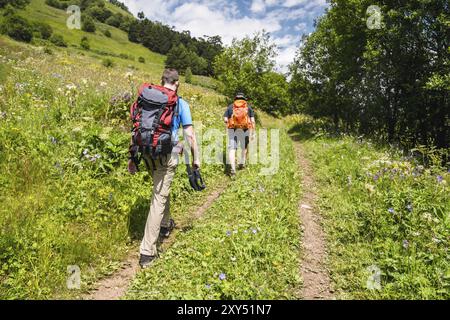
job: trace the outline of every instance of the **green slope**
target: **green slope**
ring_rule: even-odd
[[[138,68],[141,67],[138,61],[138,57],[144,57],[147,64],[158,70],[162,70],[166,56],[154,53],[141,45],[129,42],[127,33],[117,28],[101,23],[96,22],[97,29],[95,33],[88,33],[81,30],[71,30],[67,27],[66,23],[69,16],[65,11],[51,7],[45,4],[45,0],[32,0],[29,6],[21,12],[21,15],[31,21],[40,21],[49,24],[53,29],[55,33],[62,35],[69,45],[70,50],[75,50],[82,51],[89,55],[99,55],[103,57],[109,55],[116,63],[124,65],[130,65]],[[87,52],[80,48],[80,41],[86,35],[90,42],[91,50]],[[130,14],[108,3],[107,7],[113,11],[128,15]],[[108,29],[112,34],[111,38],[106,37],[103,32]],[[132,59],[121,59],[116,57],[120,55],[126,55]]]

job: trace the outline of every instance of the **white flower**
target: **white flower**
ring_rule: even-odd
[[[101,81],[100,86],[103,87],[107,86],[107,83],[106,82],[102,82]]]

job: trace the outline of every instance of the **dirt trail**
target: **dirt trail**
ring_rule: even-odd
[[[122,263],[120,269],[110,276],[100,280],[95,289],[91,293],[87,294],[82,297],[83,300],[119,300],[126,292],[129,285],[139,271],[140,269],[138,262],[139,256],[139,249],[137,246],[135,249],[131,249],[130,253]],[[183,229],[186,225],[193,221],[201,218],[226,189],[228,185],[221,185],[208,196],[205,201],[204,204],[195,210],[190,218],[190,220],[179,224],[176,229]],[[174,241],[176,237],[177,230],[167,239],[160,245],[163,250],[167,249]]]
[[[302,224],[303,234],[302,244],[303,248],[303,258],[301,268],[301,273],[303,281],[303,286],[301,294],[302,298],[308,300],[333,299],[333,293],[329,274],[325,262],[327,256],[325,235],[321,225],[321,216],[317,209],[316,204],[317,196],[315,190],[315,182],[313,172],[302,145],[298,142],[294,142],[295,149],[299,164],[299,168],[303,173],[303,195],[299,205],[299,213]]]

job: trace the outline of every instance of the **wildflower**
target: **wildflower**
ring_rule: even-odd
[[[58,142],[58,141],[55,137],[51,136],[50,139],[51,143],[53,144],[57,144]]]
[[[224,280],[226,279],[226,274],[225,273],[221,273],[219,276],[219,279],[223,281]]]
[[[211,290],[211,285],[210,284],[206,284],[205,287],[205,288],[209,290],[210,288]]]
[[[408,249],[409,247],[409,241],[407,240],[403,240],[403,243],[402,244],[405,249]]]
[[[375,192],[375,188],[374,186],[370,184],[366,184],[365,187],[367,190],[368,191],[371,193]]]
[[[83,155],[86,156],[88,155],[89,151],[90,150],[86,149],[83,151]]]
[[[435,237],[433,237],[432,240],[434,242],[437,244],[438,244],[442,241],[441,240]]]
[[[394,214],[395,214],[395,210],[393,208],[389,208],[388,211],[389,213]]]
[[[252,233],[255,234],[257,234],[258,230],[254,229],[252,229]]]
[[[375,174],[373,178],[374,181],[378,181],[379,179],[379,175],[377,174]]]
[[[244,233],[248,233],[248,230],[244,230]]]
[[[0,115],[0,118],[4,119],[5,117],[6,119],[7,113],[6,112],[2,112]]]
[[[54,73],[53,72],[52,77],[57,79],[61,79],[64,77],[60,74],[58,73]]]
[[[410,212],[414,211],[413,210],[413,208],[412,204],[408,204],[406,207],[406,209]]]
[[[103,82],[102,83],[101,81],[100,86],[103,87],[107,86],[107,83]]]
[[[237,234],[238,232],[238,230],[233,230],[233,234]]]
[[[69,91],[75,90],[77,87],[73,84],[68,84],[67,86],[66,84],[66,89]]]
[[[438,177],[437,175],[437,179],[438,183],[442,183],[444,179],[443,176],[439,175]]]
[[[227,231],[226,234],[228,237],[232,235],[231,231]]]
[[[232,262],[235,262],[237,260],[236,257],[232,257],[230,258]]]

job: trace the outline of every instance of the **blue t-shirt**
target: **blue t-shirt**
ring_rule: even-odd
[[[190,109],[189,105],[186,101],[181,98],[179,98],[179,103],[178,108],[179,113],[178,116],[173,118],[172,123],[172,141],[177,142],[178,140],[178,132],[180,128],[181,127],[185,127],[193,124],[192,122],[192,118]]]

